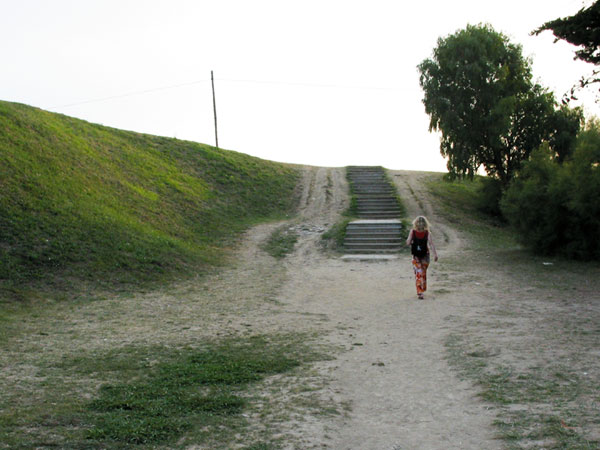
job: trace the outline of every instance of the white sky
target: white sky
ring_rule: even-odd
[[[195,141],[215,145],[210,70],[215,72],[220,147],[276,161],[324,166],[381,165],[393,169],[445,171],[445,162],[439,154],[439,136],[429,133],[416,66],[431,55],[438,39],[470,24],[488,23],[523,47],[524,54],[533,58],[534,77],[561,97],[581,76],[592,71],[591,65],[573,61],[575,47],[561,42],[554,44],[550,31],[536,38],[528,33],[549,19],[571,15],[591,2],[580,0],[457,0],[451,1],[331,0],[0,0],[0,100],[19,102],[118,128]],[[592,94],[583,100],[587,114],[599,114]]]

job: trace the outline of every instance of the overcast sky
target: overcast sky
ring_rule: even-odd
[[[215,144],[210,73],[214,70],[220,147],[276,161],[324,166],[381,165],[393,169],[445,171],[445,162],[439,154],[439,136],[428,133],[428,117],[424,111],[416,66],[431,55],[438,39],[470,24],[488,23],[523,47],[523,53],[533,59],[534,78],[560,96],[593,67],[573,60],[574,47],[562,42],[554,44],[551,32],[535,37],[528,34],[547,20],[571,15],[591,2],[580,0],[457,0],[451,1],[331,0],[0,0],[0,47],[3,67],[0,71],[0,100],[15,101],[118,128]],[[582,99],[587,114],[598,114],[592,95]]]

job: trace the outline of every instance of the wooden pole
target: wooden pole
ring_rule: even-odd
[[[217,122],[217,118],[216,101],[215,96],[214,79],[213,72],[211,69],[211,81],[212,85],[213,105],[214,115],[215,131],[215,135],[216,147],[218,150],[219,146],[218,141]]]

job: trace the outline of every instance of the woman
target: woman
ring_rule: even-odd
[[[426,275],[430,260],[430,249],[433,253],[434,257],[434,261],[438,262],[438,257],[432,237],[429,223],[424,216],[419,216],[412,223],[413,227],[411,230],[407,239],[406,244],[411,246],[411,252],[413,256],[412,262],[416,280],[416,285],[417,295],[419,299],[423,299],[427,286],[427,280]]]

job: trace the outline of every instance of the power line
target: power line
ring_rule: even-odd
[[[174,85],[158,87],[139,91],[135,91],[101,98],[87,100],[68,104],[50,107],[49,109],[63,108],[98,102],[116,99],[145,94],[188,86],[208,82],[211,80],[198,80],[191,82]]]
[[[244,83],[270,85],[295,86],[303,87],[333,89],[367,90],[384,91],[400,91],[404,88],[387,87],[346,85],[315,83],[294,82],[267,80],[251,80],[237,79],[217,78],[213,80],[208,79],[195,81],[173,85],[157,87],[138,91],[134,91],[115,95],[60,105],[50,107],[49,109],[53,109],[64,108],[128,97],[133,96],[146,94],[204,83],[219,81],[237,83]]]
[[[389,87],[365,86],[345,85],[332,84],[312,83],[297,82],[277,81],[250,80],[230,79],[220,78],[216,81],[234,82],[241,83],[264,84],[275,85],[298,86],[305,87],[328,88],[360,90],[369,90],[392,91],[398,91],[403,90],[403,88]]]

